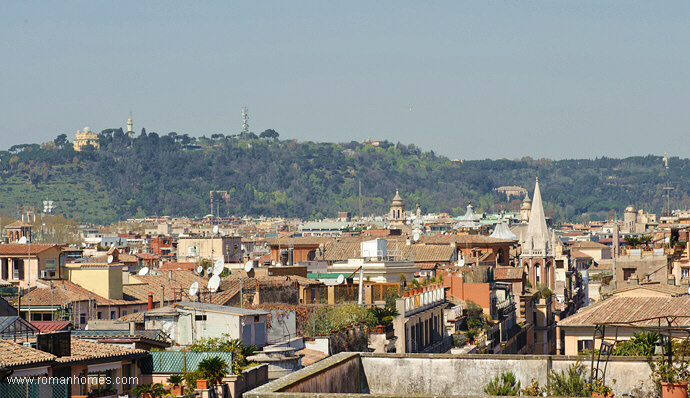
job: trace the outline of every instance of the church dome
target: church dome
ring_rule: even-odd
[[[91,131],[90,127],[87,126],[86,128],[85,126],[83,132],[86,133],[90,133]]]

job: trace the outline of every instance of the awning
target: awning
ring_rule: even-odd
[[[88,365],[88,373],[92,373],[102,371],[110,370],[115,369],[119,369],[122,367],[122,363],[118,361],[119,362],[104,363],[100,364]]]
[[[48,375],[48,366],[44,367],[26,369],[22,369],[16,370],[9,376],[9,378],[22,377],[43,376]]]

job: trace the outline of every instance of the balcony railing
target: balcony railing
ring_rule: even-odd
[[[420,312],[439,304],[445,302],[445,292],[443,287],[438,287],[406,297],[404,297],[405,303],[405,317],[409,316],[415,313]]]

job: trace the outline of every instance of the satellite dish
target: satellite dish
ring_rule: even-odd
[[[344,284],[342,283],[346,280],[345,279],[344,275],[340,274],[339,276],[338,274],[337,280],[337,284]]]
[[[114,259],[113,255],[109,255],[107,259],[107,263],[110,264],[114,261]]]
[[[282,266],[283,265],[279,262],[277,262],[276,265],[278,267]]]
[[[198,266],[196,269],[197,274],[201,274],[199,275],[203,274],[203,268],[202,266]]]
[[[274,259],[271,263],[273,263],[271,264],[275,266],[276,265],[276,261]]]
[[[213,267],[208,267],[206,270],[207,275],[212,275],[213,273]]]
[[[19,244],[26,244],[27,242],[27,238],[24,236],[22,236],[18,241]]]
[[[244,268],[247,273],[251,271],[253,269],[254,265],[252,260],[250,260],[245,263],[245,267]]]
[[[458,266],[460,266],[461,267],[465,265],[465,260],[463,259],[459,259],[458,262]]]
[[[416,243],[418,241],[420,237],[419,233],[414,233],[413,235],[413,239]]]
[[[213,234],[218,234],[219,229],[218,225],[215,225],[213,228]]]
[[[220,275],[223,271],[225,267],[224,263],[222,259],[218,259],[214,265],[213,268],[213,275]]]
[[[690,296],[690,286],[688,289],[688,293]]]
[[[220,282],[220,277],[216,275],[215,275],[210,278],[210,279],[207,286],[210,292],[216,292],[218,289]]]
[[[146,275],[149,273],[149,267],[145,267],[141,269],[138,274],[139,275],[141,276]]]
[[[191,296],[195,296],[198,291],[199,287],[199,286],[198,282],[193,282],[195,283],[192,283],[189,289],[189,295]]]

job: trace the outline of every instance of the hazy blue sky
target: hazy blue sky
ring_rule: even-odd
[[[689,157],[689,148],[683,146],[690,120],[690,1],[594,1],[442,2],[420,1],[310,1],[181,2],[125,1],[3,1],[0,14],[0,149],[21,143],[42,143],[66,132],[71,140],[78,129],[88,126],[94,131],[123,126],[132,110],[136,131],[187,133],[194,136],[238,133],[241,129],[241,107],[249,107],[251,131],[258,133],[272,127],[284,138],[328,142],[360,141],[368,137],[415,145],[458,159],[537,157],[562,158],[618,157],[653,153]]]

